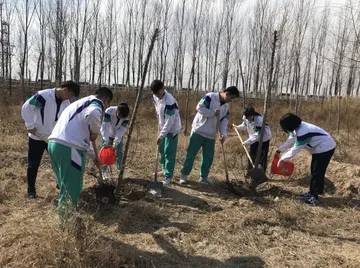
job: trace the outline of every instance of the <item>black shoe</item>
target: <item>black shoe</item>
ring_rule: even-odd
[[[36,191],[35,187],[31,187],[29,188],[28,189],[28,199],[35,199],[37,198]]]
[[[28,192],[28,199],[32,199],[30,200],[35,199],[37,198],[36,192]]]

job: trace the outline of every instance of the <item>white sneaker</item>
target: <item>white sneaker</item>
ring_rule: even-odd
[[[199,182],[205,184],[213,184],[213,182],[207,177],[200,177]]]
[[[165,177],[163,180],[163,185],[166,186],[170,185],[172,181],[172,179],[168,177]]]
[[[186,184],[188,179],[187,175],[182,174],[180,178],[180,182],[179,180],[180,184],[184,185],[182,184]]]
[[[102,172],[102,176],[104,180],[108,180],[110,177],[108,166],[105,171]]]

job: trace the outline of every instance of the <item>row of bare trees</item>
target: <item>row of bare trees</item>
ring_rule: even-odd
[[[347,95],[360,95],[360,56],[359,49],[360,35],[360,2],[353,0],[346,0],[343,5],[332,5],[330,1],[304,0],[286,0],[282,1],[264,0],[249,1],[244,0],[87,0],[4,0],[0,3],[1,29],[1,72],[3,82],[8,81],[10,93],[13,79],[21,80],[22,89],[29,80],[41,81],[33,87],[42,88],[44,79],[59,82],[69,79],[94,84],[112,84],[138,88],[144,66],[144,49],[148,46],[152,30],[159,27],[160,33],[150,61],[148,81],[157,78],[165,81],[168,86],[181,89],[216,91],[234,83],[246,94],[262,95],[268,85],[272,35],[275,29],[278,33],[277,52],[274,62],[274,72],[272,84],[273,94],[285,94],[293,96],[295,108],[299,110],[302,95],[332,96]]]

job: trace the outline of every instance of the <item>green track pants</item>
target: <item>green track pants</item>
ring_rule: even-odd
[[[180,173],[184,175],[189,175],[192,169],[195,158],[201,147],[202,149],[201,167],[200,174],[201,177],[208,177],[209,171],[213,162],[215,149],[215,139],[206,138],[196,132],[192,132],[184,163]]]
[[[54,142],[49,142],[48,146],[48,150],[54,172],[55,172],[59,188],[60,188],[60,195],[58,201],[58,211],[61,222],[70,214],[75,210],[82,191],[83,175],[85,170],[86,160],[86,152]]]
[[[163,176],[167,176],[169,178],[173,178],[176,161],[176,157],[178,140],[178,134],[174,134],[170,133],[167,136],[162,139],[159,146],[160,158],[160,163],[164,171]]]

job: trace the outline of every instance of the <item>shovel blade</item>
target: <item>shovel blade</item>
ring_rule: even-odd
[[[153,182],[148,185],[148,189],[149,193],[157,197],[161,197],[163,195],[164,191],[164,187],[162,182]]]
[[[269,179],[264,172],[262,168],[253,168],[251,172],[252,183],[255,188],[257,186],[268,181]]]

